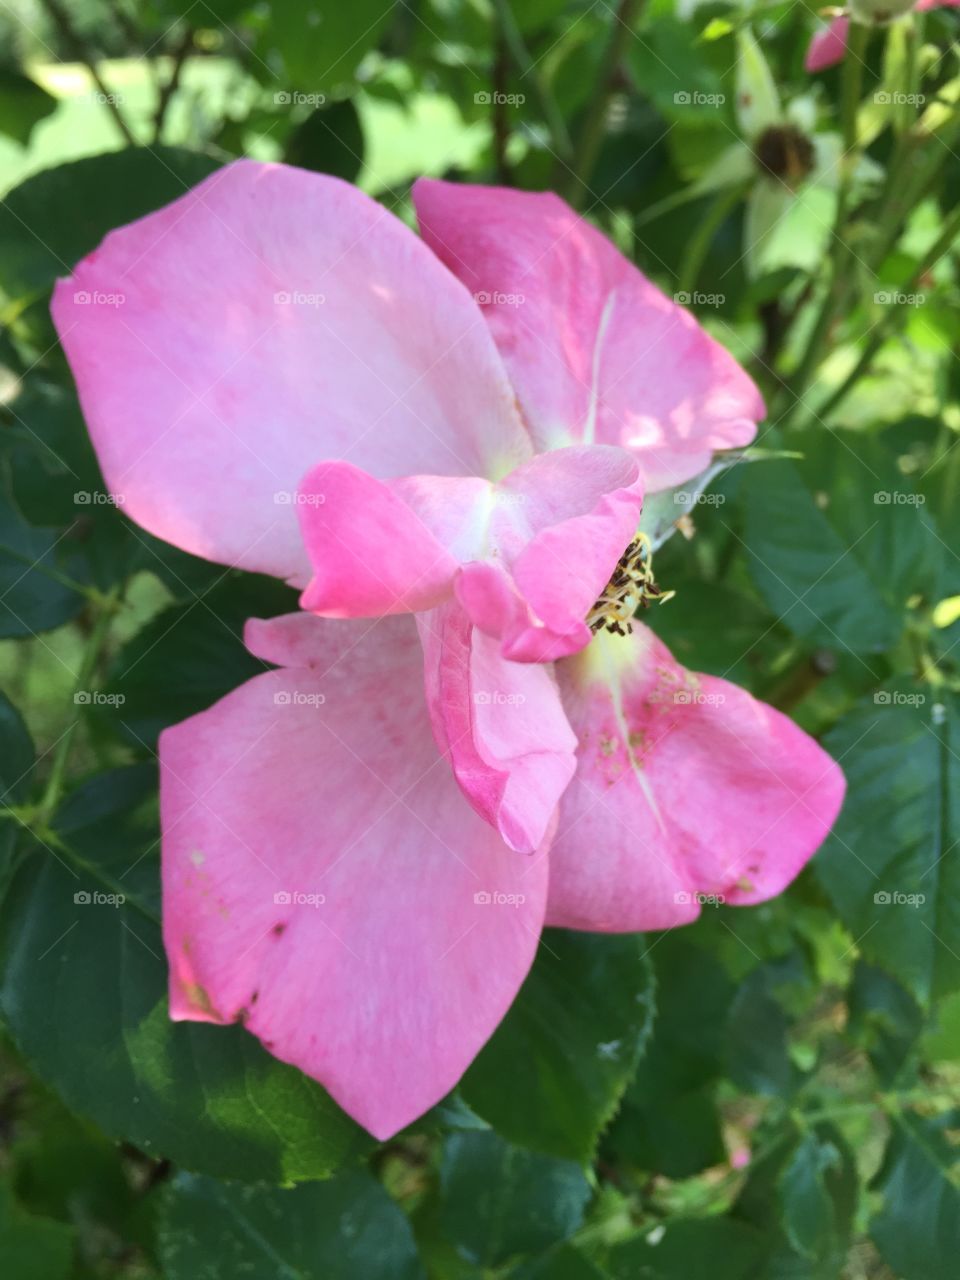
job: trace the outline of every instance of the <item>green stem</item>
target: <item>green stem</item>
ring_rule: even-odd
[[[894,246],[901,232],[903,222],[912,208],[922,200],[935,181],[948,157],[953,158],[955,144],[960,136],[960,106],[956,106],[953,121],[938,134],[919,133],[914,130],[905,135],[907,144],[903,163],[892,171],[886,189],[883,212],[878,222],[878,236],[874,256],[873,269],[877,271]]]
[[[503,40],[523,78],[528,78],[538,98],[551,136],[552,146],[557,157],[563,161],[568,160],[572,153],[572,144],[560,108],[536,66],[527,47],[510,6],[508,0],[493,0]]]
[[[744,195],[750,184],[736,184],[718,193],[690,242],[678,273],[678,291],[693,293],[704,261],[717,232],[731,211]]]
[[[74,688],[74,694],[86,692],[99,662],[101,651],[120,598],[120,588],[116,587],[101,600],[95,621],[88,636]],[[40,826],[48,826],[58,805],[65,781],[71,748],[80,720],[76,715],[57,743],[53,753],[51,769],[43,796],[36,812]]]
[[[632,26],[640,11],[643,0],[621,0],[613,16],[611,33],[598,71],[596,91],[592,97],[583,122],[574,152],[573,168],[567,186],[568,198],[575,207],[579,207],[589,189],[589,184],[605,134],[608,105],[617,72],[625,54],[632,31]]]
[[[895,331],[906,312],[903,304],[897,304],[883,322],[879,323],[871,334],[864,349],[854,367],[840,385],[817,410],[818,417],[825,419],[846,396],[872,363],[882,346]],[[923,278],[954,245],[960,235],[960,205],[944,225],[940,235],[917,266],[902,290],[903,295],[912,294]]]
[[[112,118],[125,143],[131,146],[137,146],[137,141],[120,109],[116,98],[101,77],[94,54],[76,28],[61,0],[41,0],[41,4],[57,28],[63,42],[69,53],[86,67],[98,91],[101,101]]]
[[[783,424],[801,404],[803,395],[822,358],[829,331],[848,289],[845,270],[850,258],[849,248],[845,237],[853,177],[859,158],[857,139],[857,113],[862,87],[863,57],[870,32],[866,25],[853,21],[850,26],[847,51],[843,63],[842,107],[843,150],[837,194],[837,205],[832,234],[830,258],[831,268],[829,284],[798,369],[788,384],[788,392],[794,400],[780,419]]]

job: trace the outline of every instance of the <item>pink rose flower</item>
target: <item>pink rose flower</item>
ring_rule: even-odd
[[[764,409],[753,383],[726,352],[557,197],[422,181],[415,192],[423,239],[355,188],[325,176],[242,160],[218,172],[170,206],[112,234],[57,287],[52,309],[108,485],[145,529],[198,556],[284,578],[304,590],[300,614],[247,624],[246,643],[271,669],[160,737],[164,920],[173,1018],[244,1023],[272,1053],[319,1080],[378,1139],[393,1135],[452,1089],[505,1013],[530,967],[544,923],[601,932],[668,928],[696,918],[704,896],[751,904],[781,892],[825,838],[843,798],[839,767],[787,718],[726,681],[685,671],[646,627],[612,635],[602,623],[629,617],[638,597],[629,573],[595,610],[636,530],[643,496],[697,477],[717,450],[749,443]],[[77,294],[122,292],[120,307],[84,307]]]
[[[805,58],[805,69],[810,72],[817,72],[828,68],[842,61],[846,52],[850,20],[849,16],[838,16],[813,36]],[[887,15],[892,10],[906,12],[912,9],[917,12],[923,12],[942,7],[960,7],[960,0],[918,0],[913,5],[898,3],[886,9]],[[884,10],[883,4],[870,5],[875,9],[878,21]],[[862,8],[867,9],[868,5],[865,0]],[[868,16],[865,11],[864,18]]]

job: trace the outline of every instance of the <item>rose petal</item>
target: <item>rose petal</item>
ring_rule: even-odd
[[[583,654],[558,664],[557,671],[565,708],[580,741],[577,775],[561,801],[558,829],[552,846],[548,923],[565,927],[613,931],[664,928],[687,922],[699,912],[698,894],[736,904],[756,903],[781,893],[821,844],[840,809],[845,783],[838,765],[790,719],[723,679],[686,672],[650,630],[636,625],[629,639],[601,634]]]
[[[458,604],[450,603],[418,619],[424,650],[427,698],[437,744],[451,762],[457,781],[477,813],[498,829],[504,840],[515,850],[529,853],[544,845],[559,799],[576,769],[576,739],[565,716],[552,672],[543,666],[513,663],[500,656],[496,642],[476,630]]]
[[[325,459],[345,459],[380,477],[408,473],[503,475],[531,452],[499,357],[468,293],[409,229],[364,193],[332,177],[283,166],[239,161],[215,173],[178,201],[111,234],[55,290],[53,313],[109,489],[123,496],[126,512],[153,533],[195,554],[304,583],[309,573],[294,513],[294,490],[309,467]],[[96,301],[120,297],[118,306]]]
[[[584,619],[605,586],[638,525],[643,496],[637,460],[627,451],[605,446],[563,448],[531,459],[496,485],[479,478],[416,476],[381,482],[347,463],[322,463],[308,474],[298,495],[304,539],[316,574],[301,600],[304,608],[329,617],[375,616],[433,607],[456,589],[459,600],[477,626],[503,642],[503,655],[518,661],[550,661],[582,648],[591,638]]]
[[[663,295],[600,234],[556,196],[420,179],[413,192],[424,240],[477,297],[507,367],[536,446],[544,450],[568,443],[609,443],[631,449],[640,456],[648,492],[682,482],[706,468],[714,450],[749,444],[765,411],[758,390],[733,358],[699,326],[693,315]]]
[[[395,483],[379,481],[349,463],[322,463],[308,473],[299,491],[301,528],[315,574],[301,599],[302,608],[327,617],[372,617],[431,608],[450,594],[459,563],[415,509],[401,496],[404,490]],[[446,494],[446,510],[470,510],[490,487],[487,481],[440,477],[419,478],[418,492],[428,487],[427,481]]]
[[[805,59],[805,70],[814,73],[828,68],[843,60],[846,50],[850,19],[842,16],[834,19],[825,27],[816,32],[812,38]]]
[[[244,1023],[274,1055],[321,1081],[341,1106],[378,1138],[386,1139],[438,1101],[454,1084],[503,1016],[532,962],[542,921],[546,888],[546,858],[519,858],[468,806],[436,753],[420,685],[421,652],[413,622],[405,617],[378,623],[328,622],[302,615],[250,626],[251,647],[264,657],[293,656],[307,664],[259,675],[202,713],[162,734],[161,743],[165,943],[171,967],[171,1012],[175,1018]]]

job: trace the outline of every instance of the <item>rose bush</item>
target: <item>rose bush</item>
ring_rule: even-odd
[[[303,7],[296,0],[40,4],[0,13],[0,700],[0,1272],[17,1280],[356,1280],[677,1280],[717,1273],[731,1280],[952,1280],[960,1231],[956,1149],[960,1010],[957,431],[956,5],[854,4],[849,11],[575,0],[365,0]]]

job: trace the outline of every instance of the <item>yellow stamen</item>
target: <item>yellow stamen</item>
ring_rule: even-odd
[[[638,609],[647,607],[654,601],[662,603],[676,595],[673,591],[663,592],[655,581],[652,564],[652,545],[646,533],[638,532],[627,548],[615,569],[610,581],[585,619],[594,634],[603,629],[622,636],[632,633],[631,620]]]

